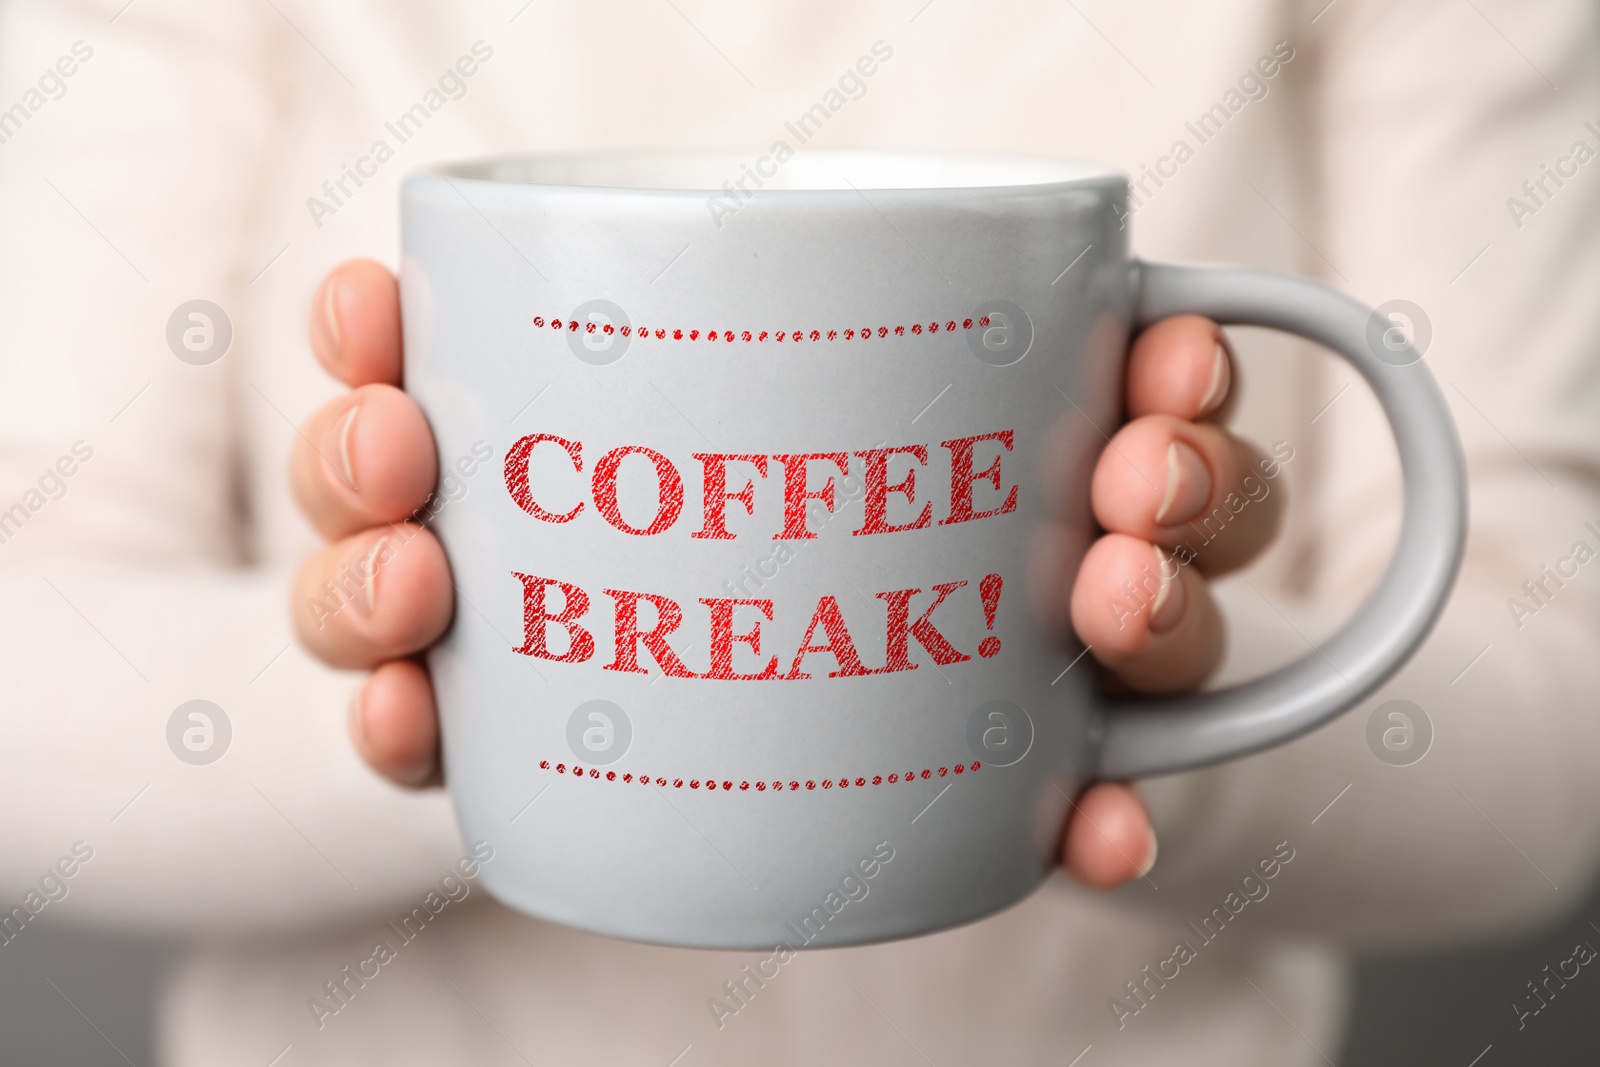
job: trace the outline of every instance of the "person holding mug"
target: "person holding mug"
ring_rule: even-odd
[[[780,1060],[1318,1063],[1338,1059],[1350,953],[1500,934],[1556,914],[1579,894],[1596,860],[1595,597],[1579,543],[1595,513],[1593,248],[1570,238],[1593,228],[1600,196],[1578,156],[1597,76],[1591,9],[1559,3],[1494,30],[1459,5],[1249,3],[1147,15],[1044,5],[982,15],[941,0],[918,12],[885,5],[739,15],[704,9],[309,9],[11,5],[3,61],[40,97],[6,127],[0,201],[14,207],[2,268],[12,498],[27,515],[0,526],[8,605],[0,651],[11,689],[0,794],[27,817],[4,864],[16,900],[81,839],[94,857],[37,919],[161,930],[195,939],[161,1001],[162,1056],[172,1064],[595,1060],[687,1063]],[[953,711],[905,766],[818,763],[732,777],[721,763],[580,760],[565,727],[578,702],[539,703],[576,666],[529,654],[523,602],[485,603],[468,583],[474,565],[524,597],[507,555],[462,542],[465,520],[492,506],[528,538],[634,538],[606,521],[595,468],[619,447],[658,451],[683,480],[683,514],[627,561],[705,529],[703,452],[765,456],[769,473],[728,465],[730,531],[740,552],[694,588],[598,583],[518,547],[517,571],[584,590],[596,672],[616,659],[617,590],[671,598],[687,620],[663,641],[693,679],[672,675],[644,641],[657,611],[639,598],[636,684],[670,702],[693,685],[803,687],[847,666],[826,651],[805,653],[794,682],[711,680],[712,600],[773,600],[772,645],[732,641],[733,672],[792,671],[823,597],[835,595],[866,672],[888,667],[883,620],[905,588],[908,631],[941,585],[964,581],[929,620],[967,662],[943,663],[910,638],[911,671],[832,681],[956,687],[1027,655],[1060,657],[1038,691],[1130,705],[1201,699],[1309,656],[1351,670],[1329,639],[1379,582],[1401,530],[1402,479],[1382,410],[1351,370],[1217,308],[1136,307],[1130,278],[1096,351],[1113,352],[1116,373],[1023,398],[1053,412],[1083,466],[1069,479],[973,480],[973,509],[1068,507],[1084,543],[1043,544],[1032,572],[1000,567],[814,592],[790,632],[776,617],[831,541],[887,544],[921,532],[859,537],[872,449],[925,446],[932,534],[950,534],[952,443],[1012,426],[946,427],[976,393],[919,391],[894,429],[764,446],[705,421],[667,379],[633,435],[586,436],[562,425],[649,359],[720,359],[703,336],[677,356],[655,329],[795,330],[895,353],[895,326],[940,324],[936,350],[964,375],[1034,371],[1051,337],[1008,368],[984,361],[967,341],[1001,292],[898,320],[671,320],[599,290],[516,308],[519,345],[473,353],[518,387],[536,367],[568,376],[548,394],[491,395],[493,435],[436,419],[453,401],[414,330],[462,305],[431,263],[434,304],[398,241],[403,176],[446,160],[596,154],[643,145],[755,144],[754,174],[848,147],[1107,160],[1131,187],[1100,224],[1129,262],[1239,262],[1317,276],[1364,308],[1410,302],[1410,337],[1456,423],[1473,491],[1464,564],[1439,621],[1406,666],[1340,717],[1285,745],[1195,771],[1144,777],[1133,758],[1028,781],[1056,807],[980,856],[967,801],[1029,774],[1045,750],[1109,753],[1083,720],[1034,714],[1036,748],[1014,764],[974,753]],[[594,935],[542,898],[495,903],[548,876],[582,904],[585,870],[518,851],[559,819],[647,801],[657,806],[638,860],[684,863],[660,883],[781,901],[797,931],[706,952]],[[886,796],[905,807],[902,834],[862,837],[792,903],[715,820],[778,812],[843,812]],[[440,733],[474,721],[450,656],[485,636],[527,674],[526,719],[545,733],[504,737],[531,789],[501,798],[501,767],[475,777],[441,763]],[[487,284],[534,294],[540,238],[473,178],[450,170]],[[843,945],[960,922],[932,907],[889,931],[944,839],[962,844],[962,892],[991,883],[982,921],[877,944],[805,952],[806,942]],[[851,455],[818,541],[781,540],[783,460],[800,449]],[[938,295],[952,266],[873,184],[854,202],[905,283]],[[592,299],[610,299],[649,334],[613,364],[584,362],[587,344]],[[737,165],[696,222],[734,242],[765,224]],[[640,292],[688,294],[708,248],[674,245],[633,278]],[[1073,292],[1122,257],[1057,241],[1040,291]],[[640,530],[651,456],[634,451],[616,467],[618,515]],[[462,835],[441,784],[486,799],[500,830]],[[885,459],[886,525],[913,522],[903,453]],[[520,506],[506,456],[540,433],[571,441],[529,444],[529,499],[559,524]],[[660,735],[625,699],[599,692],[632,716],[636,761]],[[866,601],[879,605],[871,651],[854,624]],[[751,634],[760,608],[744,604],[725,632]],[[1171,532],[1221,510],[1210,539]],[[1456,1035],[1468,1063],[1498,1033]],[[1002,575],[991,630],[983,582]],[[442,749],[495,757],[490,739]],[[1004,448],[975,444],[975,475]],[[1040,225],[1023,252],[1066,232]],[[799,491],[823,492],[821,462]]]
[[[394,528],[424,507],[438,454],[426,417],[397,387],[401,381],[399,288],[391,272],[369,259],[335,267],[313,301],[312,344],[320,363],[354,391],[322,408],[302,429],[291,474],[308,518],[332,543],[303,564],[291,600],[317,602],[326,583],[337,582],[353,560],[364,561],[361,610],[320,619],[301,609],[293,614],[300,637],[312,651],[337,666],[372,670],[351,711],[351,736],[369,765],[396,783],[417,788],[441,782],[436,701],[427,671],[414,657],[443,635],[455,611],[448,561],[428,528]],[[1072,605],[1074,630],[1098,660],[1135,692],[1185,692],[1213,673],[1222,655],[1221,620],[1205,579],[1244,566],[1266,546],[1279,525],[1282,494],[1268,496],[1190,567],[1171,568],[1155,542],[1165,535],[1173,548],[1187,537],[1189,520],[1208,513],[1265,459],[1259,449],[1229,433],[1214,417],[1226,405],[1233,371],[1226,334],[1215,323],[1194,314],[1166,318],[1140,333],[1131,346],[1125,390],[1130,421],[1101,453],[1094,475],[1094,513],[1109,520],[1071,587],[1057,595]],[[1154,832],[1135,792],[1128,785],[1101,782],[1079,798],[1062,841],[1063,863],[1086,885],[1110,888],[1147,872],[1157,856]],[[1147,610],[1133,610],[1124,622],[1101,606],[1124,598],[1122,584],[1174,569],[1154,590]],[[315,442],[340,441],[333,466]],[[414,553],[389,548],[403,538]]]
[[[1400,665],[1439,613],[1459,560],[1466,500],[1456,437],[1434,382],[1381,314],[1288,274],[1131,262],[1122,241],[1125,179],[1095,166],[1046,160],[810,152],[748,199],[734,228],[707,222],[700,204],[738,157],[701,153],[559,156],[442,167],[407,179],[403,285],[358,262],[329,276],[315,308],[381,322],[383,375],[316,414],[301,433],[292,473],[307,515],[335,543],[301,569],[293,599],[300,639],[336,665],[376,668],[352,715],[367,752],[410,755],[400,781],[446,775],[465,837],[496,842],[501,858],[483,881],[504,902],[599,933],[697,947],[760,948],[810,913],[809,945],[846,945],[928,932],[985,916],[1033,890],[1063,852],[1102,884],[1148,872],[1154,832],[1128,789],[1084,784],[1185,770],[1288,741],[1352,706]],[[1221,621],[1203,578],[1246,564],[1277,528],[1283,496],[1265,491],[1293,449],[1270,459],[1207,421],[1226,402],[1233,361],[1215,320],[1291,329],[1327,344],[1362,370],[1393,423],[1407,482],[1403,533],[1385,577],[1341,632],[1273,676],[1196,698],[1107,705],[1089,671],[1067,677],[1089,652],[1134,693],[1182,693],[1210,675],[1221,657]],[[908,839],[882,904],[837,921],[811,907],[868,844],[887,842],[959,784],[927,840]],[[423,509],[433,458],[487,453],[504,486]],[[792,548],[783,580],[718,596],[754,542]],[[674,277],[641,284],[655,247],[708,245]],[[369,341],[330,317],[313,331],[336,373],[346,358],[329,340]],[[902,272],[918,248],[939,249],[943,287]],[[400,659],[440,640],[430,680]],[[509,243],[529,269],[512,281],[493,257]],[[711,844],[730,870],[704,864],[694,835]],[[559,313],[576,284],[601,294]],[[1051,269],[1062,248],[1074,249],[1072,278]],[[541,819],[516,821],[549,791]],[[886,247],[876,219],[903,239]]]

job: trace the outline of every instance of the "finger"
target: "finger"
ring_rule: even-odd
[[[416,788],[440,784],[437,713],[432,686],[425,668],[410,660],[396,660],[379,665],[353,700],[349,717],[349,734],[359,754],[374,770],[399,785]]]
[[[1084,558],[1071,593],[1070,610],[1073,629],[1097,659],[1132,689],[1153,694],[1189,690],[1204,680],[1220,661],[1223,645],[1223,622],[1202,575],[1144,540],[1113,532],[1095,541]]]
[[[1275,481],[1279,465],[1263,456],[1253,446],[1211,423],[1195,423],[1164,415],[1147,415],[1122,427],[1099,457],[1090,486],[1094,514],[1103,528],[1147,540],[1191,559],[1207,574],[1220,574],[1248,563],[1273,540],[1281,523],[1283,495]]]
[[[1126,389],[1128,414],[1132,418],[1152,414],[1166,414],[1190,421],[1217,414],[1229,397],[1233,374],[1231,349],[1222,329],[1210,320],[1196,315],[1180,315],[1163,319],[1146,329],[1135,339],[1129,354]]]
[[[398,284],[392,272],[372,260],[355,259],[336,266],[323,280],[313,300],[310,325],[311,347],[325,369],[345,384],[355,386],[377,383],[400,384],[402,345]]]
[[[365,385],[323,407],[310,418],[295,441],[291,461],[291,485],[296,499],[312,524],[326,537],[334,538],[377,525],[398,521],[422,507],[437,479],[437,458],[430,427],[414,401],[392,385]]]
[[[299,638],[308,650],[335,667],[367,668],[417,652],[435,641],[448,625],[453,609],[453,591],[444,552],[432,534],[415,524],[406,523],[371,529],[337,542],[310,556],[302,565],[293,585],[291,612]]]
[[[1091,888],[1112,889],[1129,880],[1148,874],[1156,859],[1157,845],[1153,829],[1143,805],[1130,787],[1116,783],[1099,783],[1087,789],[1076,802],[1068,821],[1062,848],[1062,863],[1076,880]]]

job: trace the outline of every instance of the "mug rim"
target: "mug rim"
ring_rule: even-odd
[[[742,177],[748,182],[738,187],[737,196],[792,197],[869,191],[902,193],[1011,192],[1107,186],[1126,187],[1127,175],[1108,165],[1062,157],[1001,154],[838,150],[799,151],[774,163],[774,173],[752,172],[751,163],[773,160],[769,149],[632,150],[488,156],[419,166],[409,176],[532,189],[705,197],[727,195]]]

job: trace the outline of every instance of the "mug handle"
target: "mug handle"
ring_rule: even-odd
[[[1350,297],[1303,277],[1260,269],[1152,264],[1135,260],[1131,265],[1135,330],[1177,313],[1200,314],[1224,324],[1264,326],[1293,333],[1331,349],[1355,367],[1376,394],[1395,437],[1404,481],[1402,526],[1393,557],[1376,588],[1336,635],[1298,660],[1261,678],[1217,691],[1167,698],[1109,700],[1099,718],[1098,778],[1121,779],[1178,772],[1249,754],[1300,736],[1345,711],[1372,692],[1409,658],[1439,617],[1460,565],[1465,537],[1467,494],[1464,458],[1442,394],[1417,353],[1394,349],[1404,366],[1379,358],[1368,329],[1387,330],[1390,324]]]

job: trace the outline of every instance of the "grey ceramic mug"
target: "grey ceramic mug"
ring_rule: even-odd
[[[408,177],[403,193],[405,384],[432,422],[444,474],[434,527],[447,550],[457,591],[454,626],[432,655],[446,776],[465,838],[495,845],[483,882],[503,902],[549,920],[619,937],[708,948],[841,945],[913,935],[975,919],[1019,901],[1053,870],[1069,800],[1088,780],[1164,774],[1242,755],[1295,738],[1361,701],[1416,649],[1440,611],[1462,554],[1466,488],[1459,446],[1435,382],[1407,348],[1353,300],[1303,278],[1243,268],[1161,266],[1129,259],[1123,176],[1067,161],[817,153],[782,159],[754,154],[551,157],[448,166]],[[1337,635],[1287,668],[1238,687],[1178,699],[1119,701],[1100,696],[1081,648],[1043,624],[1030,605],[1030,548],[1047,539],[1061,581],[1095,535],[1087,478],[1120,414],[1123,360],[1130,331],[1183,311],[1289,331],[1325,345],[1360,370],[1391,420],[1405,477],[1404,522],[1393,560],[1375,591]]]

